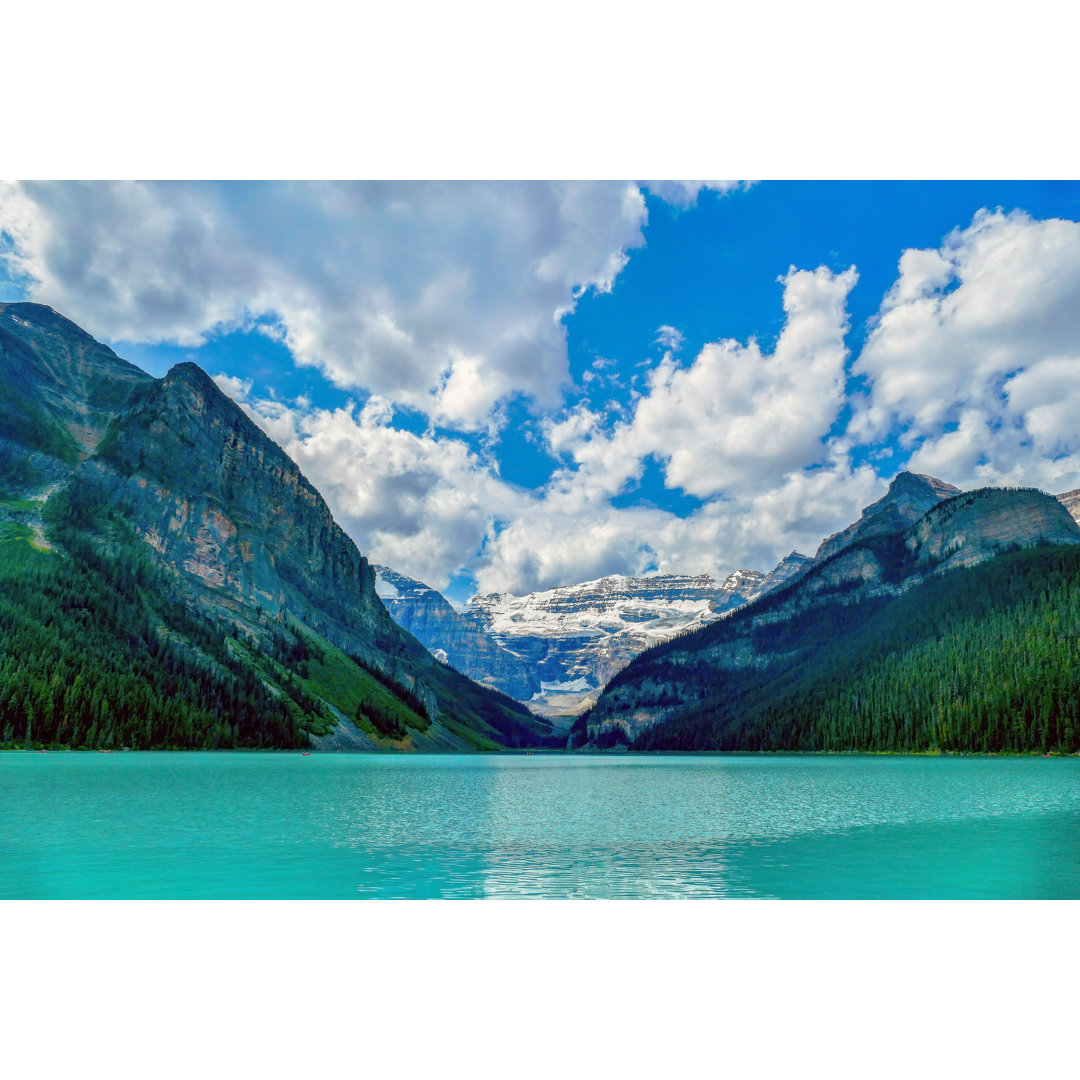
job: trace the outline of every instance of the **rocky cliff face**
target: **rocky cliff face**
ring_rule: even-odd
[[[748,594],[746,602],[751,602],[782,586],[800,574],[813,563],[813,559],[796,551],[791,551],[774,569],[764,576],[757,587]]]
[[[933,508],[904,533],[905,545],[920,565],[932,565],[938,573],[955,567],[976,565],[1007,547],[1027,548],[1040,544],[1068,544],[1080,542],[1080,527],[1059,500],[1035,489],[1003,489],[985,488],[954,497]]]
[[[499,645],[487,631],[483,621],[473,612],[462,613],[456,610],[442,594],[422,583],[382,566],[374,566],[377,591],[391,617],[429,649],[436,658],[453,666],[476,681],[499,690],[520,701],[529,701],[540,689],[539,679],[522,658]]]
[[[1080,521],[1080,489],[1076,489],[1060,494],[1055,497],[1063,504],[1070,514],[1075,520]]]
[[[133,530],[166,562],[182,570],[210,601],[261,609],[275,618],[297,617],[337,644],[358,648],[361,655],[402,639],[374,593],[374,572],[331,517],[328,507],[290,458],[244,415],[195,364],[186,363],[174,367],[113,429],[86,470],[87,478],[104,486],[113,500],[126,506]]]
[[[0,303],[0,357],[6,378],[0,392],[0,430],[29,449],[46,452],[65,460],[72,459],[69,450],[73,447],[78,458],[93,453],[114,416],[125,409],[137,393],[155,382],[149,375],[125,361],[73,323],[44,305],[24,303]]]
[[[605,682],[645,648],[716,619],[784,584],[813,561],[794,551],[768,574],[740,569],[720,584],[708,575],[658,575],[642,578],[613,575],[598,580],[525,595],[493,594],[473,598],[463,611],[456,610],[439,592],[385,567],[376,567],[378,591],[392,617],[424,643],[434,655],[476,679],[528,704],[533,711],[560,725],[592,705]]]
[[[519,706],[494,696],[436,660],[390,618],[376,593],[374,572],[294,463],[195,364],[180,364],[158,381],[127,364],[73,325],[40,305],[8,305],[0,310],[1,383],[10,389],[0,401],[0,436],[13,451],[4,459],[24,496],[47,479],[42,501],[60,486],[119,514],[156,563],[167,571],[173,595],[216,624],[234,627],[259,648],[268,648],[277,635],[310,632],[342,653],[335,678],[352,669],[360,683],[372,673],[385,684],[370,691],[381,701],[399,695],[428,728],[383,741],[403,746],[472,747],[485,741],[514,746],[541,738],[547,729]],[[343,684],[335,691],[343,701],[355,698]]]
[[[859,540],[899,532],[919,519],[936,504],[961,492],[958,488],[935,478],[901,471],[893,480],[885,496],[864,509],[859,520],[838,533],[826,538],[821,544],[815,556],[815,561],[823,561]]]
[[[474,597],[465,610],[501,648],[520,658],[538,685],[529,707],[547,717],[573,716],[591,705],[604,684],[642,650],[673,635],[713,621],[761,592],[766,574],[741,569],[720,583],[707,575],[658,575],[641,578],[613,575],[592,581],[519,596],[506,593]]]
[[[154,382],[150,376],[124,361],[50,308],[38,304],[0,303],[0,494],[41,500],[69,479],[77,465],[94,451],[111,420],[130,406],[133,399]],[[10,517],[10,513],[0,508],[0,516]],[[41,530],[40,520],[33,521],[34,528]]]

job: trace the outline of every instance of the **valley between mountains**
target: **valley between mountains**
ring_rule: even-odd
[[[718,582],[708,575],[611,576],[526,595],[479,595],[458,609],[437,591],[386,566],[371,566],[291,459],[195,364],[183,363],[154,380],[46,306],[0,303],[0,745],[45,748],[311,748],[323,750],[456,750],[543,749],[1071,752],[1080,748],[1080,493],[1053,496],[1033,489],[961,490],[932,477],[901,473],[856,522],[823,541],[813,557],[793,552],[772,569],[743,569]]]

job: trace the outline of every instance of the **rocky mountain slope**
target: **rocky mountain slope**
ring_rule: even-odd
[[[777,749],[1024,748],[1071,745],[1074,737],[1069,711],[1080,702],[1080,671],[1071,657],[1080,620],[1080,528],[1058,500],[1034,490],[983,489],[937,500],[910,524],[913,491],[924,501],[946,489],[938,481],[901,474],[876,507],[894,505],[898,512],[866,513],[845,533],[851,541],[842,547],[832,544],[788,584],[720,622],[646,652],[613,679],[593,710],[574,724],[573,745],[649,748]],[[1014,729],[1008,726],[1016,709],[1026,719]],[[1042,691],[1057,679],[1050,698]]]
[[[505,692],[561,727],[594,703],[598,692],[611,676],[645,648],[711,621],[783,584],[813,560],[794,551],[768,574],[749,570],[736,571],[720,584],[708,575],[657,575],[641,578],[613,575],[597,580],[520,596],[508,593],[474,597],[462,610],[457,610],[441,594],[422,583],[384,567],[376,567],[378,591],[392,617],[424,643],[434,655],[481,682]]]
[[[62,594],[77,578],[86,588],[136,572],[146,583],[125,601],[142,634],[102,652],[103,662],[128,648],[153,657],[164,642],[192,669],[184,693],[198,697],[199,672],[227,687],[245,681],[283,705],[284,727],[273,743],[376,748],[469,748],[538,744],[551,730],[514,701],[485,689],[437,661],[390,618],[376,593],[374,572],[293,462],[194,364],[179,364],[158,381],[127,364],[67,320],[38,304],[0,304],[0,513],[21,575],[40,573]],[[44,561],[27,567],[20,539],[37,540]],[[41,629],[13,615],[9,632],[32,636]],[[29,695],[12,668],[5,689]],[[228,741],[230,719],[217,717],[211,726]],[[17,736],[21,720],[17,710],[9,719]],[[68,670],[78,673],[79,655],[72,654]],[[189,744],[200,745],[200,732],[190,732]],[[99,693],[108,693],[108,680],[98,680]]]
[[[916,521],[939,502],[960,493],[960,489],[935,478],[902,471],[892,482],[882,498],[864,509],[858,521],[822,541],[815,555],[815,561],[823,561],[859,540],[899,532]]]
[[[538,680],[541,696],[533,700],[532,707],[558,712],[574,712],[585,706],[614,674],[643,649],[689,627],[702,625],[743,602],[757,589],[765,575],[751,571],[739,571],[720,584],[707,575],[659,575],[641,578],[612,575],[593,581],[518,596],[507,593],[474,597],[465,608],[500,646],[522,658]]]
[[[377,592],[391,617],[426,646],[437,659],[449,664],[476,681],[501,691],[520,701],[529,701],[541,688],[535,673],[520,656],[503,648],[488,632],[482,620],[473,611],[458,612],[441,593],[420,582],[382,566],[374,566]]]
[[[1065,507],[1074,519],[1080,521],[1080,489],[1075,489],[1058,495],[1057,498]]]

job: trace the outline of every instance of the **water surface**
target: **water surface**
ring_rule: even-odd
[[[282,753],[0,753],[0,898],[698,897],[873,898],[1080,898],[1080,759],[731,755],[303,755]]]

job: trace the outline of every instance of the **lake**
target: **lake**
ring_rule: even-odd
[[[12,753],[0,754],[0,898],[468,898],[491,897],[614,898],[1080,898],[1080,758],[715,755],[302,755],[295,753]]]

